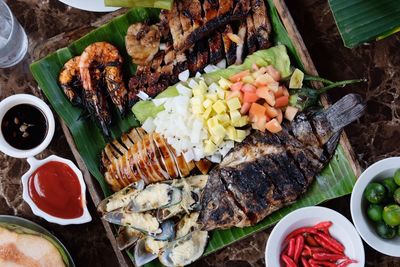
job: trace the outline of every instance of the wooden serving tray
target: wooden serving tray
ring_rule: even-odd
[[[280,17],[300,58],[306,73],[317,76],[318,73],[305,45],[299,33],[287,7],[283,0],[273,0]],[[35,58],[40,58],[50,52],[62,47],[66,46],[72,41],[84,35],[95,28],[105,23],[114,17],[124,13],[127,9],[123,9],[113,13],[105,15],[92,25],[77,29],[71,32],[58,35],[50,39],[45,43],[34,51]],[[77,149],[72,136],[67,126],[64,121],[60,119],[61,126],[77,163],[83,174],[90,195],[93,201],[96,206],[104,198],[104,194],[95,178],[89,172]],[[118,249],[115,237],[115,228],[111,226],[108,222],[102,220],[107,235],[110,240],[119,262],[120,266],[132,266],[132,262],[127,255]],[[343,131],[340,141],[350,165],[356,177],[360,176],[361,169],[355,157],[348,139]],[[322,96],[322,104],[325,106],[329,105],[326,96]],[[317,89],[323,85],[315,81],[314,85]]]

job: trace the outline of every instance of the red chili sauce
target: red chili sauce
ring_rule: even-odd
[[[39,167],[30,177],[28,181],[29,195],[38,208],[51,215],[60,218],[68,219],[80,217],[83,213],[83,209],[81,195],[81,187],[77,176],[73,170],[67,165],[63,163],[54,161],[50,161]]]

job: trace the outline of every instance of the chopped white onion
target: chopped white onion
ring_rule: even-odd
[[[183,153],[184,158],[186,162],[190,162],[191,161],[195,158],[192,149],[189,150]]]
[[[204,72],[207,73],[215,72],[216,71],[220,69],[216,66],[214,65],[209,64],[211,65],[207,65],[204,69]]]
[[[161,50],[166,50],[167,49],[167,45],[164,43],[160,43],[159,48]]]
[[[221,161],[221,155],[219,153],[215,153],[210,157],[208,157],[209,160],[214,163],[220,163]]]
[[[223,59],[215,65],[217,66],[217,67],[221,69],[225,69],[226,67],[226,61],[227,60]]]
[[[216,93],[217,91],[221,89],[219,85],[213,82],[213,83],[210,84],[208,90],[209,88],[209,91]]]
[[[185,96],[191,97],[192,95],[192,91],[187,87],[179,83],[176,86],[176,88],[179,94]]]
[[[196,72],[195,77],[196,78],[200,78],[201,77],[201,73],[200,72]]]
[[[150,117],[146,119],[142,125],[142,127],[147,133],[151,133],[155,130],[156,126],[154,123],[153,118]]]
[[[142,91],[139,91],[137,95],[141,100],[148,100],[150,98],[149,95]]]
[[[178,79],[181,81],[186,82],[188,79],[190,74],[189,71],[190,70],[186,70],[184,71],[180,73],[179,72]]]

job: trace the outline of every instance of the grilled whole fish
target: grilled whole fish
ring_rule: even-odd
[[[253,225],[257,223],[273,212],[293,202],[301,195],[306,192],[316,174],[320,172],[328,163],[334,153],[340,137],[341,129],[361,116],[365,108],[360,95],[351,94],[344,97],[326,110],[310,113],[299,113],[291,123],[284,123],[282,131],[276,134],[265,132],[256,131],[235,147],[223,160],[218,167],[212,170],[201,199],[202,207],[199,220],[205,230],[220,228],[241,227]]]
[[[177,155],[175,151],[166,141],[162,136],[156,133],[150,134],[146,134],[142,128],[134,128],[130,131],[122,135],[120,140],[114,140],[106,145],[101,155],[101,162],[106,182],[110,185],[113,191],[118,191],[132,183],[142,180],[147,184],[188,176],[192,170],[196,168],[204,174],[208,173],[212,163],[205,159],[197,162],[185,162],[183,155]]]

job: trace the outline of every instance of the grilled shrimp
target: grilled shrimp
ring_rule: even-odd
[[[91,72],[93,69],[97,69],[101,71],[100,79],[104,78],[104,82],[111,100],[116,106],[121,114],[125,114],[127,91],[122,78],[122,58],[120,55],[118,50],[112,45],[106,42],[97,42],[88,46],[83,52],[79,62],[80,74],[85,92],[89,92],[89,95],[94,95],[90,92],[97,91],[101,91],[102,88],[95,86],[91,77]],[[103,82],[97,85],[104,85]],[[97,102],[94,99],[93,105]]]
[[[83,105],[82,88],[82,83],[80,78],[79,67],[80,56],[76,56],[65,63],[59,75],[59,81],[60,85],[69,101],[74,105]]]

